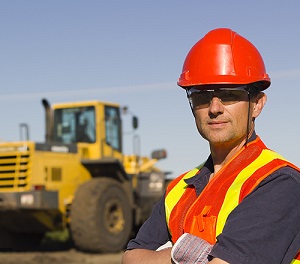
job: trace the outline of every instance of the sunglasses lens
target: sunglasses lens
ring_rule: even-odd
[[[228,105],[233,104],[240,101],[247,100],[247,95],[246,91],[236,90],[237,91],[232,90],[227,91],[223,90],[225,91],[219,91],[216,95],[221,101],[224,105]]]
[[[223,105],[228,105],[236,103],[240,101],[247,101],[248,99],[247,91],[243,89],[219,89],[217,90],[193,90],[189,91],[189,98],[193,108],[204,108],[209,107],[210,104],[213,97],[217,97],[221,101]]]
[[[194,108],[198,107],[199,108],[203,108],[208,107],[211,101],[213,93],[209,91],[201,91],[197,92],[191,93],[190,97],[191,103],[193,107]]]

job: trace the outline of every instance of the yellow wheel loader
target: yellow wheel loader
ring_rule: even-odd
[[[123,249],[135,228],[141,225],[149,215],[155,202],[162,196],[165,189],[165,179],[166,173],[158,169],[155,164],[158,160],[166,157],[166,152],[162,150],[154,151],[151,158],[142,156],[136,153],[129,155],[124,155],[122,151],[122,132],[121,109],[118,104],[95,101],[56,104],[51,106],[46,99],[42,100],[45,111],[45,143],[37,143],[27,139],[17,142],[0,142],[0,234],[1,238],[0,249],[15,248],[23,242],[27,243],[31,239],[40,240],[46,232],[68,228],[75,245],[79,250],[90,252],[116,252]],[[133,116],[133,126],[137,128],[137,118]],[[28,137],[28,128],[22,124],[25,129]]]

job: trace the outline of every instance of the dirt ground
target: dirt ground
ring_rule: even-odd
[[[46,252],[48,251],[24,252],[10,252],[0,253],[0,263],[7,264],[36,264],[34,263],[41,264],[120,264],[122,257],[122,252],[115,254],[92,254],[82,253],[77,251],[73,249],[58,251]]]
[[[74,245],[68,240],[64,241],[60,241],[56,240],[46,239],[40,244],[34,248],[30,250],[23,250],[15,251],[11,249],[6,249],[0,248],[0,264],[120,264],[121,262],[123,252],[112,254],[102,254],[84,253],[79,251],[75,249]]]

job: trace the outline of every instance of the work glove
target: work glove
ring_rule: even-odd
[[[208,255],[213,247],[214,246],[199,237],[186,233],[180,237],[174,245],[171,252],[171,257],[175,264],[179,264],[186,263],[190,264],[195,263],[208,263]]]

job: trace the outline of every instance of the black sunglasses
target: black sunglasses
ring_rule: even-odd
[[[201,109],[209,107],[210,104],[213,98],[216,97],[220,100],[223,105],[229,105],[234,104],[241,101],[248,101],[249,99],[249,92],[247,89],[247,85],[231,88],[220,88],[209,90],[200,90],[193,87],[186,91],[191,105],[194,109]]]

